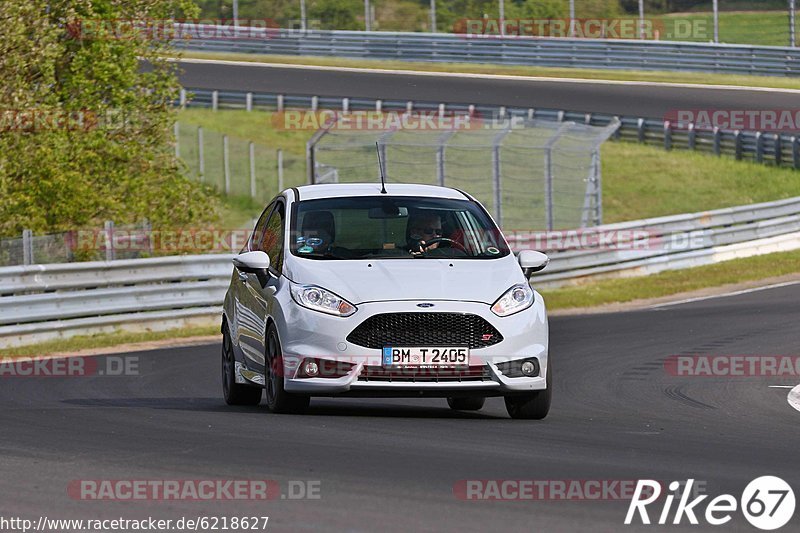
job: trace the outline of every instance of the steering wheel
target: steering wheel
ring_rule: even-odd
[[[427,248],[432,245],[441,242],[448,242],[452,247],[456,247],[467,254],[466,248],[459,242],[449,238],[441,237],[434,237],[434,238],[427,240],[423,245],[420,241],[420,247],[427,252]]]

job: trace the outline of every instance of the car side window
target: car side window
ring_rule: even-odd
[[[284,203],[278,202],[265,227],[260,244],[258,249],[265,252],[269,255],[271,268],[278,274],[282,271],[284,240],[283,235],[284,231]]]
[[[254,251],[262,249],[257,245],[263,240],[264,230],[267,222],[275,204],[275,202],[271,202],[263,211],[255,227],[248,243],[248,251]]]

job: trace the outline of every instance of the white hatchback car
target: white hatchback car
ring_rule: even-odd
[[[300,412],[308,406],[310,396],[442,397],[456,410],[479,410],[488,396],[502,396],[512,418],[545,418],[551,403],[552,371],[548,356],[548,322],[543,298],[528,284],[531,273],[543,269],[549,260],[543,253],[527,250],[515,257],[490,215],[476,199],[456,189],[423,185],[389,184],[383,193],[379,184],[326,184],[286,189],[265,208],[245,249],[233,260],[235,269],[224,301],[222,367],[224,397],[228,404],[258,404],[265,388],[268,407],[275,412]]]

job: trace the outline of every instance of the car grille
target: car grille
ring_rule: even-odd
[[[389,369],[379,366],[364,366],[357,380],[361,382],[382,382],[447,383],[493,381],[487,365],[456,368],[420,368],[416,367],[394,368]]]
[[[391,313],[375,315],[365,320],[348,335],[347,341],[360,346],[373,349],[381,349],[388,346],[395,347],[435,346],[450,347],[468,346],[473,349],[491,346],[502,341],[504,337],[488,322],[478,315],[453,313]]]

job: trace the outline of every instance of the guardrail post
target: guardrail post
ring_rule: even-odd
[[[224,186],[225,194],[228,195],[230,194],[230,177],[229,144],[229,140],[227,135],[223,135],[223,159],[224,181]]]
[[[562,122],[564,121],[565,113],[563,110],[559,110],[557,113],[557,120],[558,122]]]
[[[637,122],[637,138],[639,143],[643,143],[646,141],[645,130],[645,121],[643,118],[639,118]]]
[[[282,149],[278,149],[276,157],[277,159],[277,168],[278,190],[279,194],[284,188],[284,178],[283,153]]]
[[[722,133],[719,127],[714,126],[713,149],[713,153],[717,156],[721,156],[721,141]]]
[[[445,112],[445,105],[444,103],[440,103],[438,107],[438,114],[440,118],[444,116]]]
[[[775,162],[777,166],[781,166],[782,162],[782,139],[780,134],[776,132],[774,142],[774,152]]]
[[[622,130],[623,126],[620,120],[620,116],[614,116],[611,121],[615,121],[620,122],[620,123],[619,127],[615,130],[611,137],[614,140],[619,140],[621,137]]]
[[[205,176],[204,146],[203,129],[200,125],[197,132],[198,152],[198,170],[199,178],[200,182],[204,182]]]
[[[345,113],[349,112],[349,98],[343,98],[342,101],[342,111]]]
[[[382,100],[378,99],[375,102],[375,110],[377,113],[381,113],[382,111]]]
[[[319,102],[319,97],[315,95],[311,97],[311,110],[315,112],[318,110]]]
[[[180,89],[179,98],[179,104],[181,109],[184,109],[186,106],[187,98],[187,94],[186,89],[182,88]]]
[[[245,100],[246,107],[246,111],[250,112],[252,111],[253,103],[253,96],[252,92],[247,92],[246,95],[246,102]]]
[[[412,101],[408,101],[406,104],[406,112],[407,114],[411,114],[413,111],[413,103]]]
[[[219,94],[217,90],[213,90],[212,93],[212,111],[216,111],[218,110],[218,106]]]
[[[249,143],[249,152],[250,174],[250,192],[251,198],[256,199],[256,184],[255,161],[255,145],[251,140]]]
[[[672,132],[671,125],[670,121],[665,121],[663,127],[664,125],[663,133],[664,131],[664,150],[669,151],[672,149]]]
[[[23,265],[30,265],[34,263],[33,242],[32,230],[28,229],[24,229],[22,233],[23,259]]]
[[[800,169],[800,139],[794,135],[792,139],[793,167],[796,169]]]
[[[591,125],[592,113],[586,113],[585,116],[585,124],[587,125]]]
[[[763,133],[760,131],[756,133],[756,161],[759,163],[763,163],[764,155],[763,137]]]
[[[276,103],[277,111],[279,112],[283,112],[284,110],[284,95],[279,93],[276,97]]]
[[[696,127],[694,123],[690,123],[688,127],[688,149],[693,151],[696,150]]]
[[[528,111],[528,120],[534,120],[535,116],[535,109],[533,108],[529,108]]]
[[[105,261],[111,261],[115,259],[114,238],[113,239],[114,225],[114,221],[105,221],[104,226],[105,252]]]
[[[742,134],[740,130],[736,130],[734,133],[735,149],[735,160],[742,160]]]

